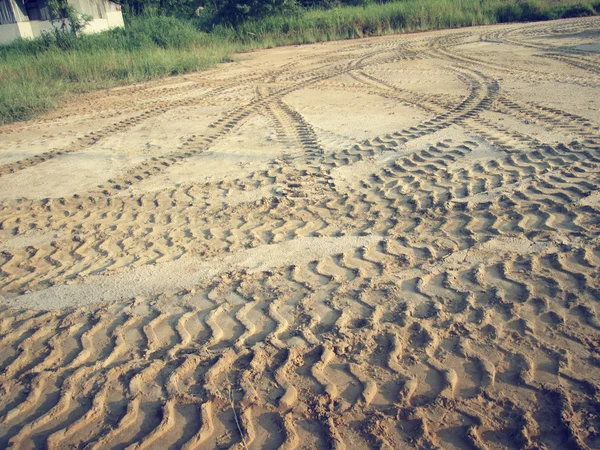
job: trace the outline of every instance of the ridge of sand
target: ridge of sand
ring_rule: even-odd
[[[236,271],[263,272],[280,266],[302,264],[330,255],[342,253],[348,249],[360,247],[382,238],[372,235],[363,237],[355,236],[304,238],[245,250],[209,260],[192,257],[164,263],[122,270],[114,274],[89,276],[80,282],[56,286],[3,301],[7,306],[40,310],[47,310],[78,307],[99,303],[180,290],[200,283],[223,273]]]

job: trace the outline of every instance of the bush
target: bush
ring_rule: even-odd
[[[191,21],[184,21],[173,17],[159,16],[150,16],[130,22],[126,28],[113,30],[115,35],[122,35],[127,42],[134,42],[138,41],[141,46],[145,46],[153,44],[163,48],[184,48],[189,47],[202,40],[202,35],[199,34],[197,29]]]
[[[207,7],[208,11],[202,13],[211,18],[212,25],[221,24],[236,26],[250,19],[261,19],[265,17],[280,14],[294,12],[297,8],[297,3],[293,0],[211,0]]]
[[[560,18],[571,18],[578,17],[591,16],[596,14],[596,10],[590,5],[575,5],[564,8],[565,9],[560,16]]]
[[[600,10],[600,2],[593,4],[583,4],[579,3],[570,5],[563,5],[559,4],[545,7],[534,1],[528,0],[528,1],[512,3],[501,6],[498,10],[497,16],[499,23],[522,21],[536,21],[589,16],[597,14]]]

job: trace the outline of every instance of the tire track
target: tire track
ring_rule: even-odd
[[[68,448],[362,448],[597,448],[596,426],[600,373],[599,338],[600,252],[600,146],[595,118],[571,113],[542,97],[533,103],[502,89],[505,80],[555,80],[574,88],[594,86],[595,58],[585,51],[561,49],[552,37],[596,31],[597,18],[411,35],[318,46],[272,65],[244,61],[227,73],[217,70],[190,78],[186,84],[151,84],[123,89],[115,108],[125,117],[140,117],[93,135],[72,150],[86,152],[107,135],[121,135],[193,100],[199,105],[223,103],[232,107],[203,134],[185,136],[187,144],[118,174],[102,188],[68,198],[6,200],[0,205],[0,287],[5,305],[0,310],[0,447]],[[231,178],[187,182],[140,194],[127,189],[202,154],[224,139],[234,147],[238,127],[257,115],[265,117],[275,131],[272,137],[286,150],[265,165],[238,169]],[[289,106],[286,95],[308,87],[317,92],[370,93],[392,103],[419,108],[431,117],[411,127],[395,116],[392,129],[366,139],[343,138],[310,119],[321,105]],[[492,55],[469,54],[460,47],[482,40],[530,50],[562,62],[560,75],[513,60],[503,68]],[[106,289],[106,301],[50,311],[25,310],[26,300],[61,290],[69,302],[94,283],[109,283],[124,278],[122,289]],[[113,114],[107,107],[119,93],[91,94],[89,102],[37,123],[46,126]],[[437,95],[427,79],[396,81],[394,70],[433,70],[450,76],[460,87]],[[507,116],[560,130],[577,138],[571,142],[555,142],[501,122]],[[156,275],[157,290],[139,290],[145,269]],[[359,112],[358,128],[372,123]]]

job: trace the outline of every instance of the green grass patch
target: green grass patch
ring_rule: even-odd
[[[126,29],[117,29],[102,33],[77,37],[61,34],[49,35],[33,40],[20,40],[8,46],[0,47],[0,123],[29,119],[54,107],[63,99],[71,94],[84,92],[200,70],[230,60],[239,45],[198,31],[192,23],[171,18],[156,17],[133,20]]]
[[[296,14],[269,17],[255,21],[247,21],[236,28],[224,26],[212,27],[212,34],[226,38],[260,46],[266,42],[270,45],[280,45],[306,43],[337,39],[347,39],[396,33],[410,32],[524,21],[534,21],[593,15],[600,12],[599,1],[573,0],[406,0],[379,4],[373,3],[366,6],[337,8],[332,10],[317,9],[301,11]]]
[[[600,13],[600,0],[401,0],[382,4],[374,3],[365,6],[301,10],[294,13],[245,22],[235,28],[221,25],[213,26],[201,20],[192,21],[168,17],[136,17],[129,19],[126,28],[77,37],[60,33],[46,35],[34,40],[19,40],[7,46],[0,46],[0,123],[29,119],[49,110],[73,94],[200,70],[231,59],[234,53],[259,48],[388,34],[520,21],[531,21],[584,16]]]

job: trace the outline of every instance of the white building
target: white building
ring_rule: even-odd
[[[32,38],[40,36],[43,32],[52,30],[52,26],[50,14],[46,0],[0,0],[0,44],[6,44],[18,38]],[[83,31],[87,33],[93,33],[116,27],[124,26],[123,18],[120,5],[110,0],[68,0],[69,4],[73,6],[78,13],[92,16],[91,20]]]

